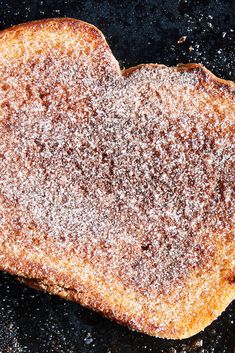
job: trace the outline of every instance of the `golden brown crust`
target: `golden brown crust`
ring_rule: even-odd
[[[182,72],[182,71],[186,72],[195,71],[197,70],[206,74],[214,84],[218,84],[222,88],[226,89],[226,88],[234,90],[235,86],[235,83],[232,81],[226,80],[218,77],[214,75],[211,71],[206,68],[201,64],[193,63],[188,63],[186,64],[179,64],[174,67],[170,67],[174,70]],[[144,67],[149,67],[153,68],[160,67],[166,67],[166,65],[160,64],[154,64],[150,63],[152,64],[140,64],[136,66],[129,68],[123,70],[122,73],[125,77],[127,77],[134,72]]]
[[[10,40],[18,38],[28,32],[31,33],[35,31],[39,31],[43,30],[50,31],[60,31],[62,32],[67,30],[76,34],[81,31],[87,36],[87,41],[94,40],[99,41],[106,42],[104,37],[102,33],[99,29],[92,25],[85,22],[76,20],[71,18],[53,18],[49,19],[46,19],[33,21],[13,26],[7,29],[1,31],[0,38],[3,42],[4,45],[6,40]]]
[[[6,254],[5,264],[9,265],[3,269],[9,272],[21,276],[21,281],[26,283],[34,287],[76,302],[101,313],[106,317],[116,321],[138,331],[144,332],[150,335],[166,338],[183,339],[191,336],[202,330],[220,315],[220,314],[234,298],[235,283],[231,279],[232,273],[234,276],[234,268],[230,270],[230,264],[223,260],[223,253],[220,258],[215,259],[210,270],[198,272],[197,277],[192,276],[185,285],[183,294],[179,301],[177,290],[167,297],[161,298],[160,304],[156,302],[148,309],[149,304],[147,299],[139,295],[125,289],[121,283],[116,283],[116,288],[113,288],[113,283],[109,283],[100,278],[95,275],[92,278],[92,268],[89,270],[91,275],[88,282],[84,281],[84,278],[71,274],[69,267],[63,268],[64,264],[63,260],[56,263],[56,259],[50,258],[41,259],[39,263],[35,262],[34,257],[29,253],[31,249],[26,249],[20,255],[11,257]],[[232,244],[225,251],[227,253],[231,252],[231,258],[233,258],[234,250]],[[150,319],[154,314],[154,310],[157,317],[156,323],[152,325]],[[216,267],[220,261],[221,269],[219,273],[213,271],[213,267]],[[142,302],[137,311],[133,310],[138,302]],[[89,264],[83,264],[87,271]],[[53,262],[55,265],[53,269]]]
[[[185,278],[181,278],[180,292],[177,284],[169,292],[154,298],[142,293],[137,286],[138,278],[133,280],[133,285],[130,281],[124,282],[125,275],[109,276],[105,273],[109,264],[108,259],[100,274],[95,268],[98,262],[93,264],[88,258],[75,256],[75,249],[65,249],[62,258],[54,241],[42,232],[38,224],[30,225],[33,237],[29,239],[27,228],[15,229],[14,223],[17,212],[12,204],[4,199],[0,205],[2,214],[9,217],[9,221],[0,234],[0,268],[21,277],[25,283],[75,301],[100,312],[105,316],[115,320],[136,330],[155,336],[170,338],[186,338],[202,330],[218,316],[234,298],[235,293],[234,272],[234,224],[231,224],[231,231],[226,234],[218,234],[214,241],[213,256],[206,259],[208,265],[201,264],[190,270]],[[52,47],[73,56],[73,50],[69,46],[83,46],[87,56],[93,51],[98,53],[90,64],[99,79],[106,77],[105,66],[111,68],[107,73],[107,80],[111,75],[121,77],[121,71],[108,46],[101,32],[93,26],[77,20],[69,19],[52,19],[23,24],[4,31],[0,35],[0,66],[10,61],[15,62],[20,61],[24,51],[28,53],[29,58],[51,52]],[[187,64],[172,68],[170,72],[195,72],[201,89],[204,88],[209,96],[208,101],[218,99],[218,110],[222,116],[234,99],[234,83],[217,78],[209,71],[198,64]],[[142,69],[164,68],[164,65],[146,64],[122,71],[123,77],[128,78]],[[195,95],[200,93],[195,87]],[[143,248],[149,248],[147,243]],[[92,42],[92,51],[89,47]],[[84,253],[88,252],[85,246]],[[213,103],[214,110],[217,105]],[[22,97],[18,96],[19,102]],[[67,45],[70,39],[71,43]]]

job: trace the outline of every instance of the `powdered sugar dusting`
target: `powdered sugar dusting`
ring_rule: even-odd
[[[18,64],[2,67],[1,106],[3,117],[0,124],[1,157],[0,164],[0,192],[6,203],[2,203],[1,225],[3,229],[9,222],[16,229],[26,234],[29,242],[33,239],[32,227],[39,229],[55,247],[61,257],[70,248],[79,256],[88,259],[99,269],[105,268],[110,275],[121,279],[126,286],[133,286],[143,293],[169,292],[191,269],[200,267],[213,255],[215,234],[223,230],[229,233],[234,227],[235,146],[234,141],[234,111],[228,87],[223,89],[224,101],[217,106],[216,102],[219,89],[203,71],[181,72],[166,67],[144,67],[124,78],[111,67],[88,60],[85,53],[80,53],[80,57],[72,57],[52,52],[50,57],[38,56],[28,66]],[[8,202],[15,207],[10,220],[3,209]],[[231,104],[227,104],[226,98],[230,99]],[[206,84],[211,86],[207,91]]]

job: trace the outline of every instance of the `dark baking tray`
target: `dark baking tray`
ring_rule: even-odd
[[[201,62],[215,74],[226,79],[235,80],[235,22],[235,1],[201,1],[193,0],[171,1],[167,0],[155,1],[107,1],[43,0],[39,1],[19,0],[0,0],[0,29],[6,28],[12,25],[32,20],[50,17],[72,17],[82,19],[99,27],[105,35],[121,67],[128,67],[145,62],[154,62],[172,65],[182,62]],[[109,321],[94,313],[74,303],[67,302],[59,298],[38,292],[21,285],[8,275],[0,273],[0,352],[27,353],[55,352],[66,353],[161,353],[235,353],[235,302],[222,315],[222,316],[203,332],[187,340],[177,341],[158,339],[134,332]],[[186,37],[184,43],[177,43],[182,36]]]

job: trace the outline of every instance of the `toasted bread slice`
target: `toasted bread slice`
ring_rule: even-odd
[[[0,268],[19,277],[30,285],[78,302],[136,330],[155,336],[181,339],[195,334],[211,323],[235,297],[234,211],[235,207],[235,119],[234,84],[216,77],[200,65],[192,64],[169,68],[162,65],[141,65],[121,72],[101,32],[93,26],[74,19],[52,19],[23,24],[1,32],[0,43]]]

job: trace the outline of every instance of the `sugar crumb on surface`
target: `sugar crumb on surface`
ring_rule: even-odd
[[[8,221],[16,231],[24,233],[28,242],[35,244],[35,229],[45,234],[48,240],[54,243],[60,257],[70,248],[77,256],[90,260],[98,270],[106,267],[107,275],[119,278],[126,286],[133,287],[147,295],[151,293],[167,293],[193,270],[202,267],[209,261],[215,250],[217,234],[230,232],[234,225],[234,182],[235,178],[234,107],[226,105],[226,99],[230,100],[233,93],[226,88],[221,99],[218,88],[203,71],[181,72],[168,68],[143,68],[124,78],[111,67],[99,65],[99,56],[104,54],[94,52],[95,61],[87,58],[82,51],[79,58],[53,53],[48,57],[44,56],[36,57],[28,66],[16,64],[3,67],[1,74],[4,78],[0,87],[2,118],[0,122],[1,157],[0,164],[0,192],[2,197],[0,225],[5,228]],[[43,248],[43,240],[38,246]]]

